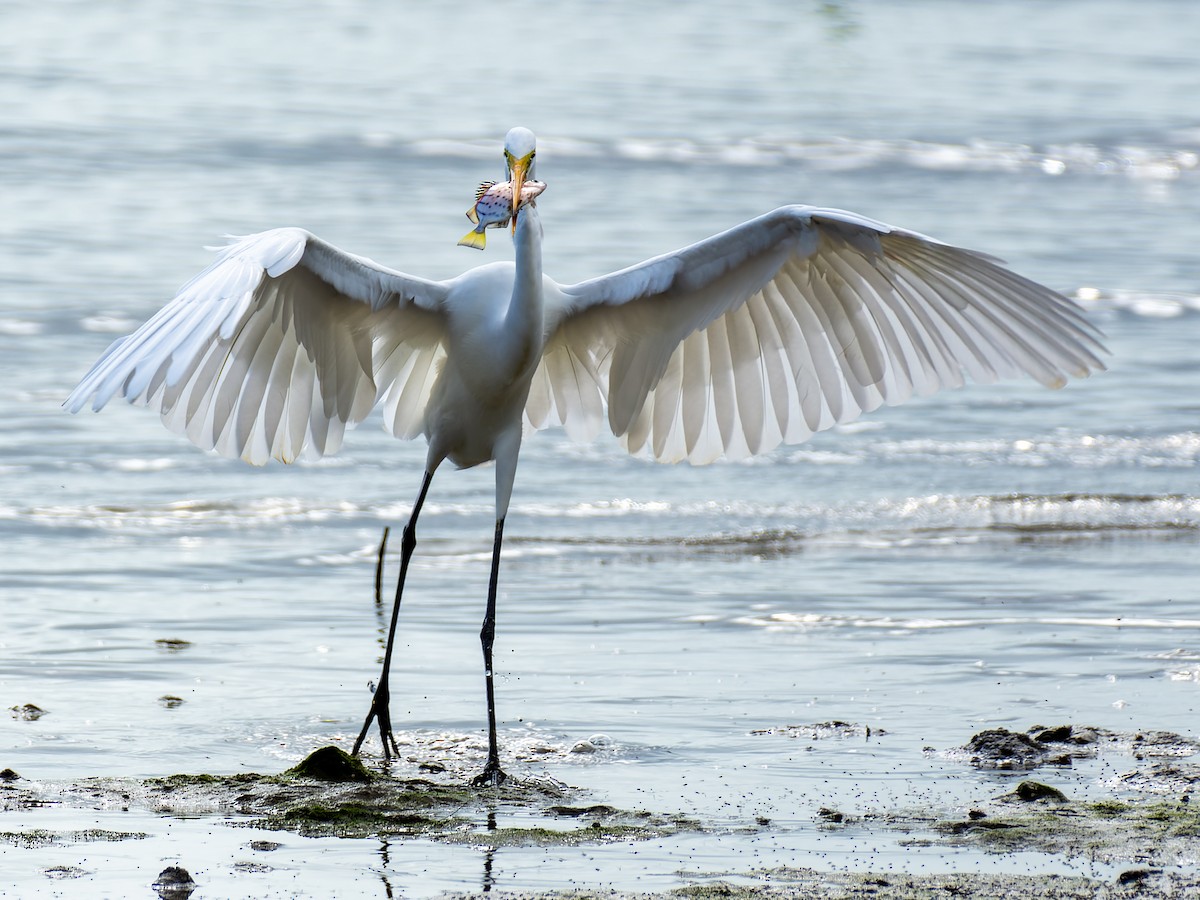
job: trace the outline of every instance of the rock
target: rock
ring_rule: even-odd
[[[295,766],[285,772],[286,775],[302,777],[331,782],[361,782],[370,781],[373,777],[361,762],[337,747],[330,745],[316,750]]]
[[[1120,873],[1117,878],[1117,884],[1121,886],[1141,886],[1143,882],[1154,875],[1159,874],[1160,870],[1145,868],[1140,868],[1136,869],[1131,869]]]
[[[1045,744],[1026,734],[999,728],[985,730],[973,736],[964,748],[971,754],[971,763],[977,766],[988,768],[1034,768],[1045,762],[1047,753],[1050,748]]]
[[[1026,780],[1019,783],[1013,794],[1019,799],[1026,802],[1046,799],[1058,802],[1067,802],[1067,796],[1054,787],[1038,782]]]
[[[1062,725],[1051,728],[1042,729],[1035,735],[1035,740],[1042,743],[1059,742],[1066,742],[1071,738],[1072,732],[1072,725]]]
[[[197,887],[190,874],[186,869],[176,866],[171,866],[161,871],[152,886],[161,897],[170,900],[182,900],[190,895]]]

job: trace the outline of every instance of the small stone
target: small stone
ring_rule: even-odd
[[[1124,871],[1117,876],[1117,883],[1122,886],[1139,885],[1153,875],[1158,874],[1159,870],[1144,868],[1138,868]]]
[[[601,804],[591,806],[577,807],[558,805],[548,807],[547,811],[556,816],[569,817],[590,817],[597,818],[615,816],[618,811],[613,807]]]
[[[1059,743],[1069,741],[1072,735],[1072,726],[1068,724],[1040,730],[1036,735],[1035,739],[1040,742],[1045,743],[1055,742]]]
[[[164,707],[170,709],[176,708],[182,705],[185,701],[180,697],[172,695],[164,695],[157,699],[159,703]]]
[[[606,734],[598,733],[590,736],[575,743],[571,748],[569,752],[579,754],[591,754],[598,751],[611,748],[613,744],[612,738]]]
[[[0,771],[0,781],[9,782],[19,780],[21,776],[17,772],[10,768],[6,768]]]
[[[1048,749],[1046,745],[1025,734],[1000,728],[986,730],[973,736],[964,748],[973,755],[971,761],[974,765],[984,767],[1007,768],[1033,768],[1043,763]]]
[[[80,867],[67,865],[57,865],[46,868],[42,871],[47,877],[53,880],[58,880],[78,878],[91,874],[89,871]]]
[[[236,872],[259,874],[273,871],[273,867],[265,864],[251,861],[238,861],[233,864],[233,868]]]
[[[159,895],[167,900],[185,900],[197,887],[190,874],[186,869],[176,866],[171,866],[161,871],[152,886]]]
[[[189,884],[194,884],[192,877],[184,867],[172,866],[161,871],[153,885],[156,886],[167,886]]]
[[[1072,743],[1082,745],[1098,743],[1100,737],[1099,733],[1094,728],[1080,728],[1072,729],[1070,740]]]
[[[267,840],[254,840],[249,843],[249,848],[256,851],[266,852],[273,851],[280,848],[282,844],[278,842]]]

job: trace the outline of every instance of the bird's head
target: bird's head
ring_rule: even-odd
[[[522,190],[525,181],[532,179],[535,173],[536,139],[534,135],[529,129],[517,126],[511,129],[506,135],[504,149],[507,179],[512,182],[513,190],[512,210],[514,231],[517,211],[520,207]]]

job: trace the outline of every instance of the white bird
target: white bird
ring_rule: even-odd
[[[390,720],[388,679],[402,589],[415,543],[415,526],[435,471],[445,459],[463,468],[495,461],[495,533],[487,602],[482,631],[490,751],[478,785],[503,781],[497,742],[492,653],[501,544],[523,432],[561,423],[572,438],[591,439],[605,421],[629,452],[697,464],[760,453],[918,394],[1027,373],[1051,388],[1102,369],[1100,335],[1070,300],[978,254],[848,212],[804,206],[785,206],[690,246],[578,284],[560,285],[542,273],[542,225],[533,202],[513,210],[515,261],[487,264],[441,283],[408,275],[345,252],[298,228],[275,229],[236,240],[138,331],[113,343],[65,401],[71,413],[89,403],[97,411],[115,396],[158,410],[166,424],[201,447],[256,464],[331,453],[339,447],[346,425],[359,422],[382,400],[384,426],[400,439],[425,434],[429,445],[423,481],[403,535],[400,573],[381,676],[354,753],[376,720],[386,756],[396,749]],[[535,137],[528,129],[514,127],[505,138],[506,175],[517,198],[535,169]]]

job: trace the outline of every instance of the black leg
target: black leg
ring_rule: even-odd
[[[489,736],[488,758],[483,772],[472,780],[472,785],[480,787],[497,786],[508,778],[500,767],[495,710],[493,668],[493,650],[498,574],[504,522],[502,517],[496,524],[492,562],[486,611],[480,634],[484,660]]]
[[[380,679],[373,696],[371,706],[361,731],[352,749],[352,755],[357,755],[373,721],[377,721],[385,759],[389,758],[393,752],[399,755],[399,750],[392,732],[389,705],[390,696],[389,677],[394,642],[403,590],[408,567],[416,542],[416,524],[434,473],[426,471],[421,489],[402,536],[400,569]]]

